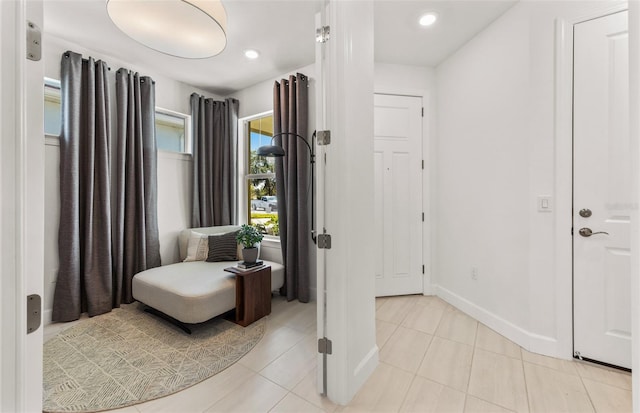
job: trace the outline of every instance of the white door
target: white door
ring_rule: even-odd
[[[630,210],[633,206],[631,196],[631,164],[629,140],[629,90],[627,11],[574,25],[574,34],[574,234],[574,350],[577,356],[631,369]]]
[[[423,221],[422,198],[422,98],[414,97],[376,94],[374,101],[374,181],[375,188],[374,207],[375,242],[376,248],[374,253],[376,284],[376,296],[384,296],[423,293],[422,233]]]

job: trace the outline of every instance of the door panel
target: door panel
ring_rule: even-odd
[[[422,266],[422,176],[421,113],[422,103],[421,98],[389,95],[375,95],[374,118],[374,180],[375,184],[374,209],[377,248],[375,255],[376,296],[381,296],[423,293]]]
[[[633,206],[631,196],[631,166],[629,134],[628,55],[627,12],[622,12],[575,25],[574,36],[574,298],[574,350],[583,357],[627,368],[631,368],[630,217],[630,210]],[[606,232],[585,237],[579,233],[581,228],[589,228],[594,232]],[[584,209],[591,209],[591,216],[579,213]]]

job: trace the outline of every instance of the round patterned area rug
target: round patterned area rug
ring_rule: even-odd
[[[192,326],[192,334],[188,335],[169,323],[143,311],[143,305],[131,304],[85,321],[60,333],[44,344],[44,393],[43,408],[45,412],[92,412],[123,407],[169,395],[198,383],[218,373],[237,361],[257,344],[263,336],[266,328],[266,320],[262,319],[244,328],[226,320],[216,318],[204,323]]]

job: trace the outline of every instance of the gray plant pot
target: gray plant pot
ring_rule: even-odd
[[[243,258],[244,262],[250,263],[254,263],[257,261],[259,250],[256,246],[251,248],[244,248],[242,252],[243,254]]]

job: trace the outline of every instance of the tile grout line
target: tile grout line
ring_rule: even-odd
[[[407,399],[409,393],[416,379],[417,375],[417,371],[412,373],[412,377],[408,387],[404,394],[400,404],[398,408],[398,412],[402,411],[402,409]],[[414,307],[415,309],[416,303],[412,303],[405,313],[404,317],[402,319],[396,327],[394,331],[389,337],[385,343],[385,345],[390,341],[392,336],[396,333],[408,316]],[[433,341],[434,336],[430,335],[431,337],[429,344],[423,355],[419,365],[418,369],[425,357]],[[404,369],[399,369],[404,371]]]
[[[584,378],[580,374],[578,370],[578,376],[580,379],[580,383],[581,383],[586,394],[593,409],[593,411],[597,413],[598,410],[597,409],[594,402],[593,401],[590,393],[588,389],[584,383]]]
[[[429,344],[426,349],[418,365],[418,369],[414,373],[413,371],[413,376],[408,388],[404,395],[399,411],[402,411],[408,395],[412,388],[413,384],[418,376],[418,371],[422,365],[431,346],[435,337],[435,330],[433,335],[429,334],[430,338]],[[438,324],[441,322],[442,316],[441,316]],[[426,335],[427,333],[422,332]],[[418,329],[414,331],[419,331]]]
[[[529,394],[529,389],[526,371],[525,372],[524,363],[525,363],[524,358],[522,351],[522,347],[520,347],[520,353],[521,357],[520,362],[522,370],[523,378],[524,378],[525,392],[527,399],[527,404],[529,412],[533,411],[532,410],[532,402],[531,398]]]
[[[465,392],[465,394],[469,395],[469,387],[470,385],[473,368],[473,364],[477,347],[476,346],[477,342],[478,330],[478,323],[476,320],[476,331],[474,337],[472,356],[470,363],[469,375]]]

